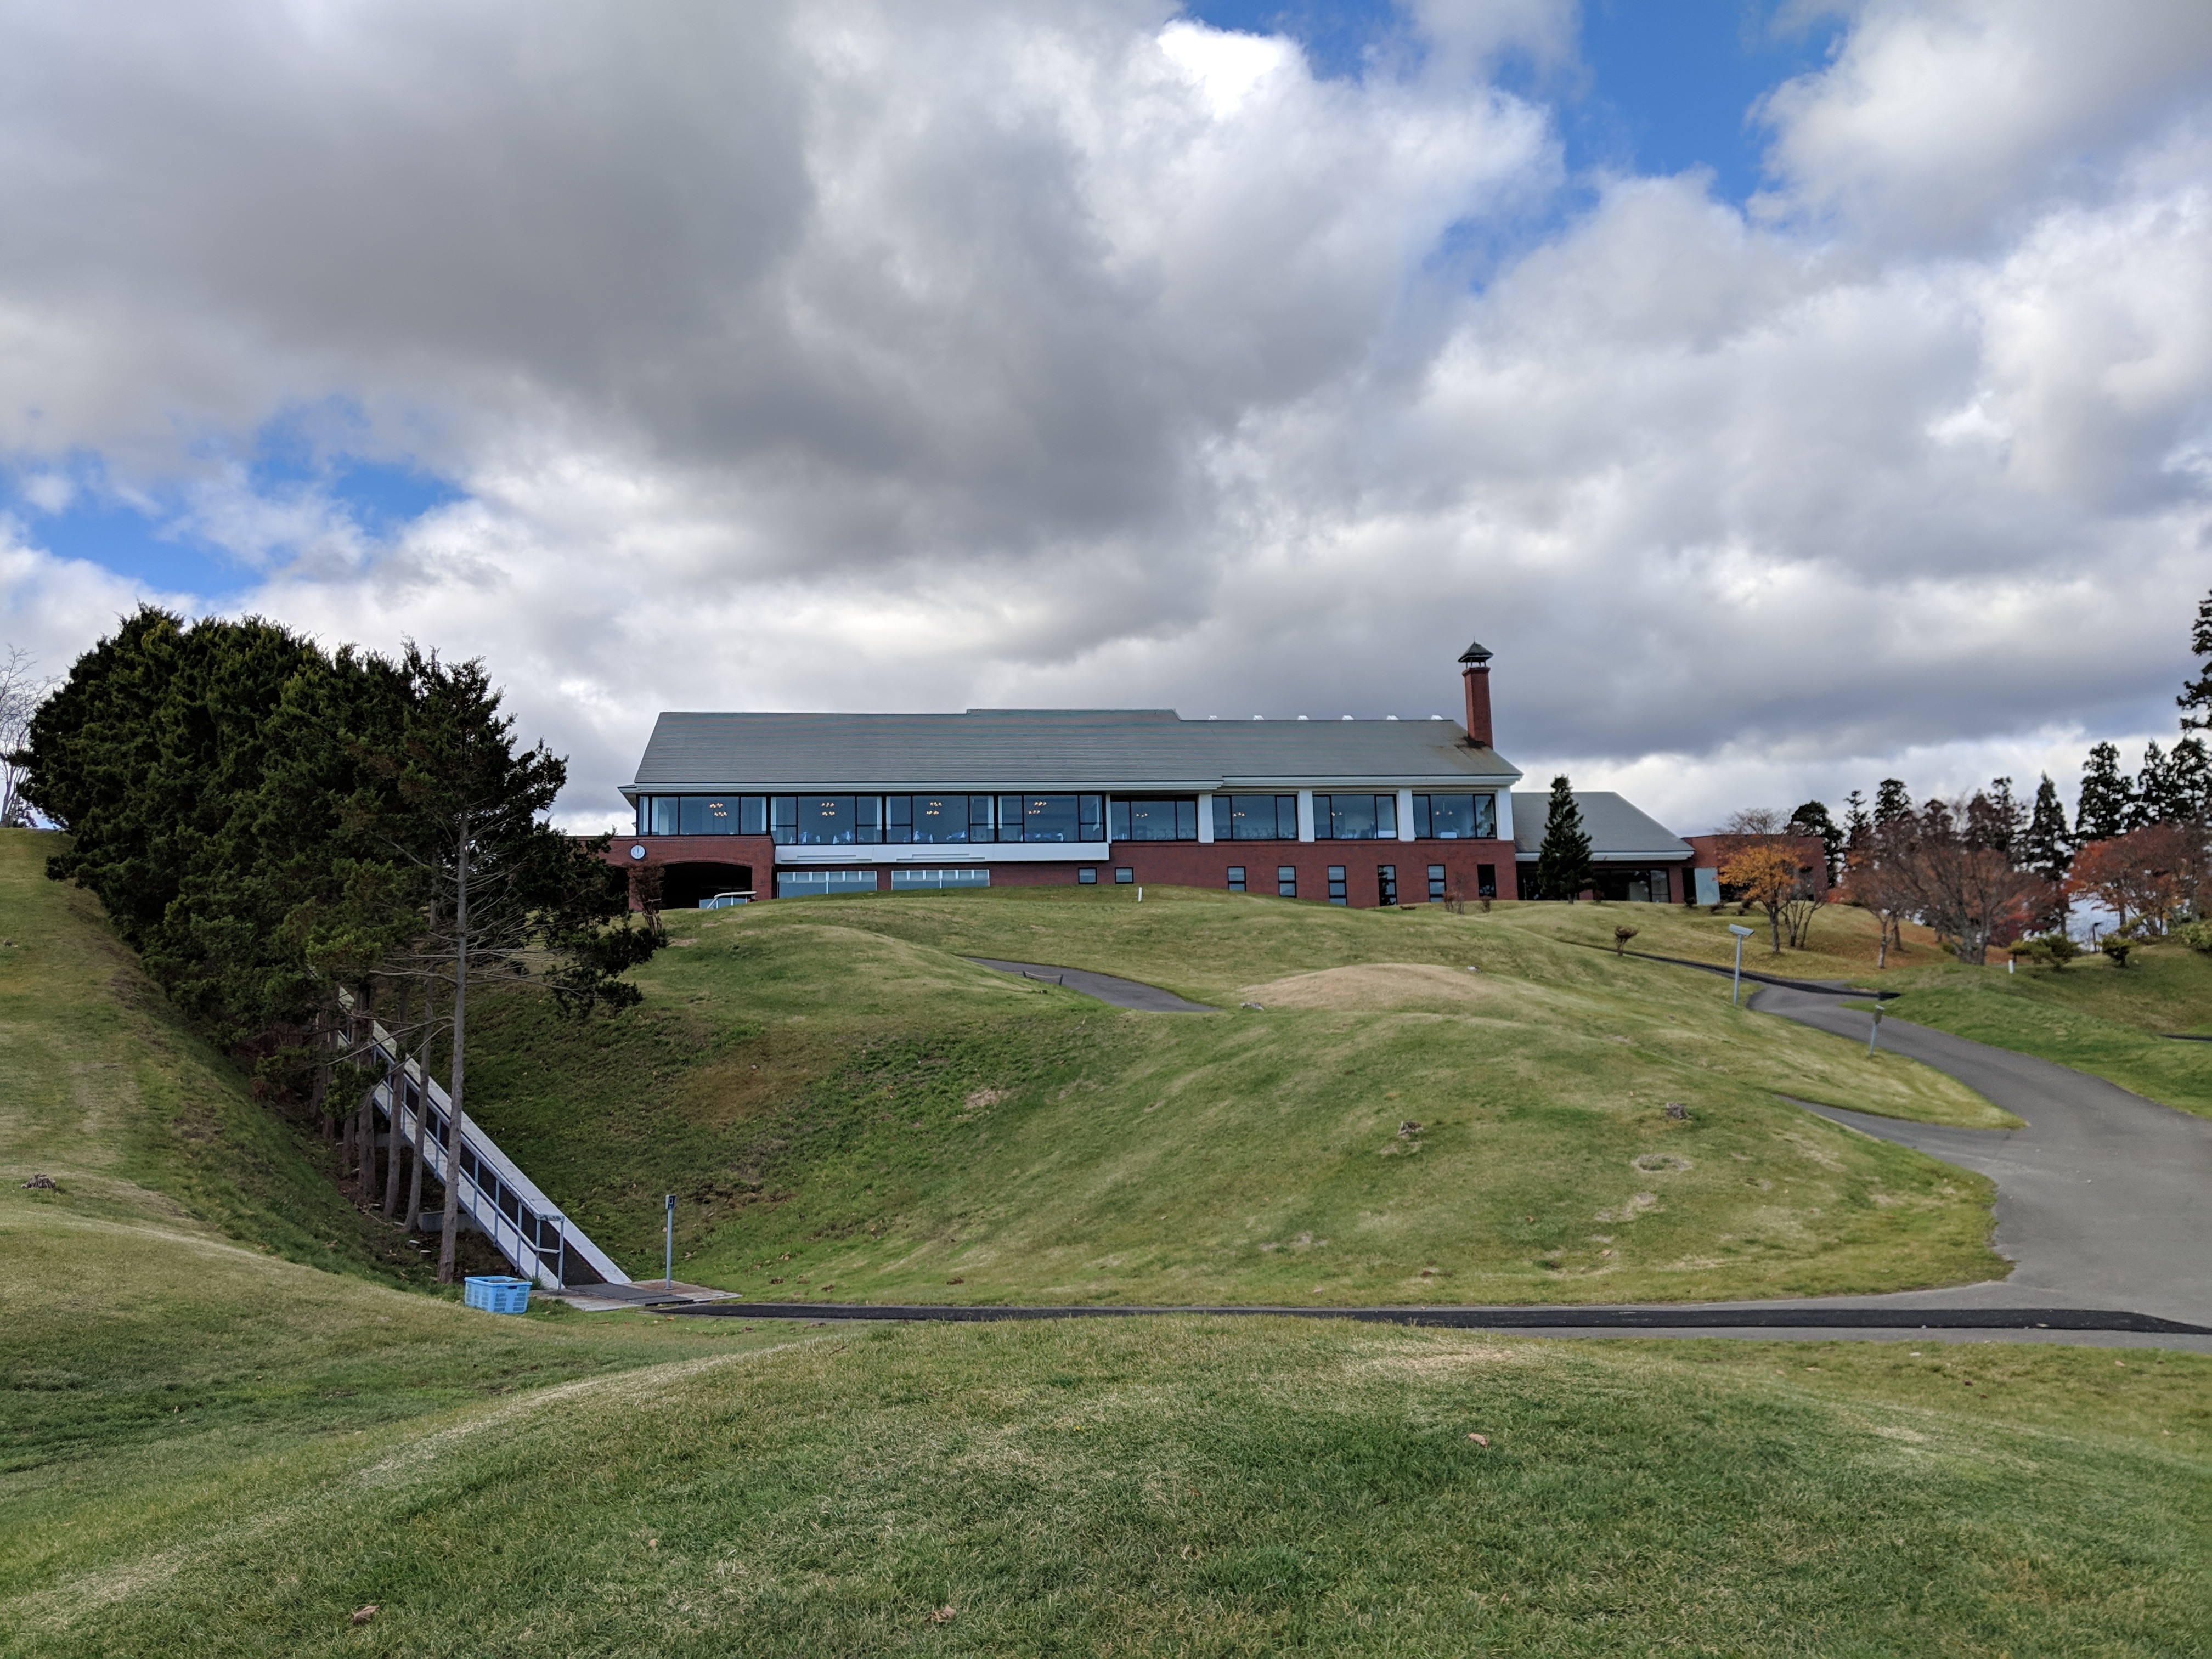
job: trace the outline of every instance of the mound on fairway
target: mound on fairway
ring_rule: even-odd
[[[471,1107],[514,1156],[633,1272],[659,1272],[661,1194],[676,1192],[683,1274],[755,1294],[836,1299],[1325,1303],[1666,1300],[1886,1290],[1996,1277],[1984,1182],[1806,1114],[1784,1096],[1937,1121],[1996,1126],[2013,1121],[1940,1073],[1730,1005],[1722,981],[1553,939],[1499,914],[1356,912],[1257,897],[1151,888],[1146,897],[1042,889],[802,901],[669,919],[675,945],[640,972],[647,1002],[638,1015],[576,1027],[520,1000],[479,1014]],[[1068,963],[1161,984],[1224,1011],[1205,1015],[1122,1012],[1059,987],[976,967],[967,957]]]

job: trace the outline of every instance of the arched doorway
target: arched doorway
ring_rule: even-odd
[[[688,862],[663,865],[661,904],[665,909],[696,909],[702,901],[724,892],[750,893],[754,887],[750,866],[712,862]]]

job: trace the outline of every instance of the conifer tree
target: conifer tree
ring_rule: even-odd
[[[1863,792],[1854,789],[1845,798],[1846,814],[1844,827],[1845,831],[1847,849],[1855,851],[1863,846],[1872,826],[1872,821]]]
[[[1901,781],[1893,778],[1884,780],[1879,784],[1872,814],[1873,827],[1881,828],[1899,818],[1910,815],[1913,810],[1908,790]]]
[[[1832,885],[1838,877],[1846,842],[1845,832],[1836,823],[1825,804],[1814,799],[1799,805],[1791,814],[1788,824],[1792,832],[1819,836],[1822,842],[1827,879]]]
[[[2180,738],[2168,759],[2171,793],[2177,822],[2212,823],[2212,754],[2203,739],[2193,734]]]
[[[2176,702],[2184,710],[2180,724],[2185,731],[2212,729],[2212,592],[2199,604],[2191,636],[2191,649],[2201,663],[2197,678],[2186,683]]]
[[[2074,840],[2077,847],[2126,832],[2134,794],[2129,781],[2119,767],[2118,746],[2107,741],[2093,745],[2083,769],[2077,801]]]
[[[1591,845],[1567,775],[1562,774],[1552,781],[1546,829],[1539,851],[1535,874],[1540,896],[1553,899],[1564,898],[1571,902],[1592,883]]]
[[[2160,744],[2154,740],[2146,744],[2142,761],[2130,793],[2124,828],[2130,831],[2174,820],[2172,781],[2168,762]]]
[[[2046,772],[2039,780],[2030,818],[2020,850],[2019,864],[2055,883],[2063,879],[2070,861],[2070,840],[2064,810],[2054,784]]]

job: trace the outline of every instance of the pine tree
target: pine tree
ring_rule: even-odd
[[[2212,593],[2199,604],[2191,636],[2191,651],[2201,660],[2200,671],[2195,678],[2186,683],[2176,702],[2184,711],[2180,724],[2185,731],[2212,729]]]
[[[1879,828],[1911,813],[1912,807],[1908,790],[1901,781],[1892,778],[1884,780],[1879,784],[1872,816],[1873,826]]]
[[[1863,846],[1873,826],[1863,792],[1854,789],[1845,798],[1846,814],[1844,823],[1847,848],[1855,851]]]
[[[2021,866],[2033,870],[2054,883],[2062,880],[2070,862],[2070,839],[2063,804],[2049,774],[2044,774],[2039,780],[2029,822],[2021,845]]]
[[[1568,776],[1561,775],[1552,781],[1545,834],[1540,847],[1536,867],[1536,878],[1540,896],[1550,899],[1564,898],[1571,902],[1592,883],[1591,846]]]
[[[2191,734],[2178,741],[2168,763],[2177,821],[2212,823],[2212,754],[2203,739]]]
[[[2077,803],[2074,838],[2077,846],[2116,836],[2127,830],[2134,794],[2129,781],[2120,770],[2117,746],[2107,741],[2093,745],[2082,771]]]
[[[2178,745],[2173,757],[2166,756],[2155,741],[2148,744],[2135,788],[2128,826],[2132,830],[2191,818],[2195,804],[2191,781],[2183,775],[2181,769],[2187,766]]]
[[[1819,836],[1823,844],[1824,860],[1830,884],[1836,881],[1846,839],[1844,831],[1834,821],[1825,804],[1816,799],[1802,804],[1791,814],[1788,823],[1793,832]]]

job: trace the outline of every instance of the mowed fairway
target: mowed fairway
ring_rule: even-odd
[[[471,1108],[539,1182],[636,1273],[659,1272],[660,1194],[677,1193],[681,1273],[755,1294],[865,1300],[1389,1303],[1669,1300],[1886,1291],[2002,1276],[1987,1246],[1989,1188],[1978,1178],[1835,1127],[1783,1097],[1947,1123],[1996,1127],[2013,1121],[1940,1073],[1787,1022],[1730,1008],[1724,982],[1553,939],[1513,916],[1364,911],[1158,888],[1146,893],[1049,890],[793,902],[669,921],[675,945],[641,974],[648,1005],[637,1017],[579,1028],[520,998],[479,1015]],[[1205,1016],[1132,1013],[969,963],[967,955],[1069,963],[1163,984],[1223,1011]]]
[[[40,955],[0,962],[0,1164],[55,1172],[59,1192],[0,1191],[0,1655],[54,1656],[545,1655],[1522,1653],[2171,1655],[2198,1651],[2212,1616],[2212,1360],[2160,1352],[1822,1343],[1557,1343],[1291,1321],[1176,1319],[974,1327],[839,1327],[544,1311],[501,1320],[398,1285],[374,1224],[352,1217],[230,1067],[179,1033],[80,897],[42,882],[18,839],[0,874],[0,934]],[[886,941],[977,1000],[1028,993]]]

